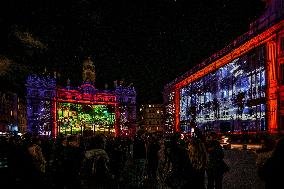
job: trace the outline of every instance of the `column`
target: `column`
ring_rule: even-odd
[[[180,131],[180,88],[176,88],[175,91],[174,101],[175,103],[175,131],[178,132]]]
[[[276,42],[274,41],[269,41],[267,44],[267,60],[266,64],[267,76],[267,89],[266,93],[267,105],[267,115],[268,131],[271,133],[276,132],[278,127],[277,117],[278,111],[277,112],[278,106],[278,89],[277,91],[278,85],[277,81],[276,68]]]

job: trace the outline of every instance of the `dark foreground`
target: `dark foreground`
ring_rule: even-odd
[[[223,189],[264,189],[264,183],[258,178],[256,170],[256,161],[257,155],[254,151],[233,149],[231,150],[225,150],[225,160],[230,167],[230,172],[225,173],[223,181]],[[143,188],[148,189],[171,189],[165,185],[161,186],[156,182],[145,179],[145,183]],[[8,182],[2,172],[1,181],[1,188],[10,187],[8,186],[13,184]],[[8,172],[4,173],[5,174]]]
[[[257,155],[254,151],[250,151],[234,149],[232,150],[226,150],[225,153],[225,160],[228,164],[230,167],[230,171],[226,173],[225,173],[223,181],[223,189],[264,189],[264,183],[258,178],[256,170],[256,161]],[[168,187],[159,187],[156,183],[148,181],[145,186],[145,189],[166,189]]]

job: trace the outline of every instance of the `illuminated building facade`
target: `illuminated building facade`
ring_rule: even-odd
[[[143,104],[140,109],[141,125],[145,131],[150,132],[148,133],[159,132],[163,132],[164,126],[163,128],[164,122],[164,108],[163,104]]]
[[[102,90],[95,88],[94,84],[95,80],[95,69],[92,60],[88,59],[83,62],[83,82],[81,86],[77,87],[70,87],[70,81],[67,82],[67,87],[63,88],[56,85],[56,80],[54,77],[46,76],[42,77],[38,76],[29,76],[26,83],[27,91],[27,107],[28,129],[29,132],[36,132],[40,134],[56,136],[59,134],[67,135],[72,134],[93,135],[91,134],[102,133],[109,135],[120,136],[134,136],[136,129],[136,93],[134,87],[119,86],[115,86],[114,90]]]
[[[12,131],[18,131],[18,125],[17,127],[18,117],[18,107],[17,109],[18,103],[18,97],[16,93],[10,92],[0,92],[0,132],[3,133],[9,132]]]
[[[21,133],[25,133],[27,130],[27,111],[26,100],[22,99],[23,98],[18,98],[18,116],[17,120],[18,124],[18,132]]]
[[[191,122],[204,131],[210,131],[239,133],[246,132],[257,133],[261,132],[276,133],[284,131],[284,18],[284,6],[283,1],[271,0],[269,5],[265,13],[256,21],[251,23],[249,31],[238,38],[220,51],[214,54],[203,62],[165,86],[164,93],[164,99],[166,110],[166,114],[165,127],[166,133],[179,132],[183,132],[187,133],[191,131]]]

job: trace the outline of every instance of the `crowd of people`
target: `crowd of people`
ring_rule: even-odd
[[[256,163],[257,167],[257,171],[259,178],[265,182],[265,189],[281,189],[284,187],[283,184],[283,177],[281,173],[284,168],[284,136],[276,141],[272,140],[266,140],[264,144],[264,148],[258,151],[258,157]]]
[[[112,189],[127,188],[147,188],[145,184],[148,180],[154,183],[152,188],[163,189],[183,189],[187,188],[204,189],[222,189],[223,174],[230,170],[224,160],[224,150],[217,139],[217,133],[212,133],[205,137],[200,133],[190,136],[185,136],[180,133],[175,133],[171,137],[167,138],[154,134],[148,134],[138,131],[136,135],[133,139],[116,137],[111,137],[100,134],[88,137],[76,136],[59,136],[56,138],[42,138],[38,136],[27,134],[23,136],[12,136],[8,138],[1,137],[1,157],[6,157],[4,161],[7,161],[6,172],[1,177],[8,188],[26,188],[61,189],[108,188]],[[280,169],[282,164],[277,164],[284,159],[283,152],[283,142],[279,142],[274,153],[271,153],[269,158],[259,165],[259,175],[267,184],[267,188],[273,188],[274,184],[273,180],[279,177],[273,171],[275,167]]]
[[[21,136],[12,136],[8,138],[2,138],[1,143],[1,150],[6,157],[7,163],[7,171],[5,176],[5,180],[9,188],[60,188],[64,189],[79,188],[144,188],[146,179],[154,182],[156,188],[192,188],[206,188],[205,183],[205,172],[207,172],[209,182],[207,188],[222,188],[222,176],[224,172],[220,166],[223,161],[224,153],[222,148],[216,139],[216,135],[212,135],[207,140],[202,137],[183,137],[179,132],[168,138],[163,138],[162,136],[154,134],[149,134],[139,131],[133,139],[114,137],[110,137],[100,134],[88,137],[74,136],[59,136],[56,138],[42,138],[39,136],[28,134]]]

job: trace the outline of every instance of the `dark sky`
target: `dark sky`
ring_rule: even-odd
[[[68,77],[71,81],[71,85],[76,86],[81,84],[82,61],[89,56],[94,61],[96,68],[96,88],[103,88],[106,82],[111,89],[114,80],[124,80],[127,85],[132,82],[138,93],[137,99],[138,103],[162,103],[162,94],[164,85],[168,83],[225,46],[237,37],[248,30],[249,23],[257,19],[264,10],[265,6],[263,0],[125,0],[2,0],[0,4],[0,22],[1,26],[0,45],[0,78],[2,90],[24,91],[23,81],[29,73],[43,72],[45,66],[49,72],[56,71],[60,73],[59,84],[65,85]]]

